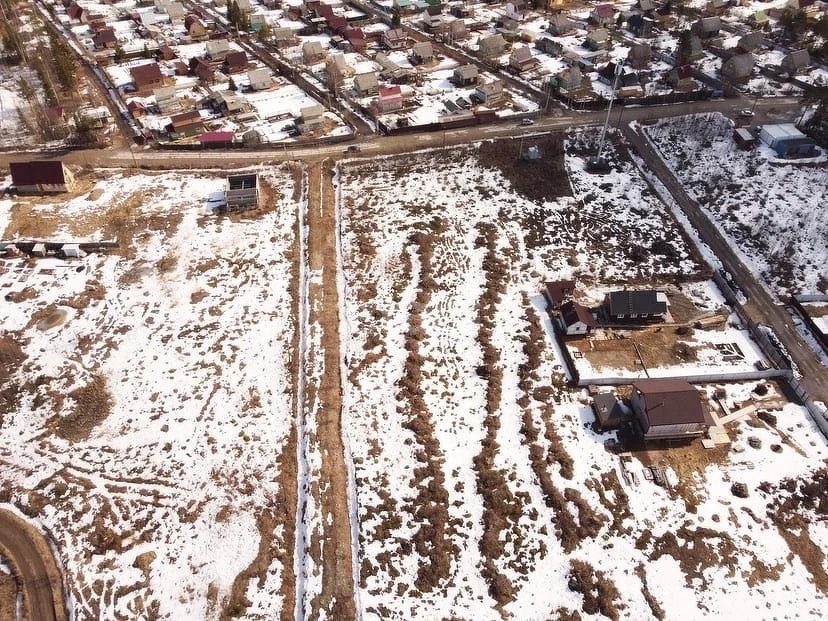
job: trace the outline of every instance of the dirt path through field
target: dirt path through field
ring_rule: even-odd
[[[320,512],[323,525],[321,531],[310,532],[310,556],[322,572],[321,591],[311,600],[309,610],[305,611],[306,618],[313,620],[322,618],[346,621],[356,618],[352,564],[352,534],[348,501],[348,470],[346,466],[341,424],[342,390],[340,373],[338,275],[335,197],[330,170],[332,161],[308,164],[308,268],[311,278],[308,291],[309,329],[322,331],[318,336],[322,351],[314,352],[314,356],[321,356],[322,372],[318,377],[307,375],[306,410],[316,421],[316,432],[310,440],[322,456],[318,482],[309,490],[315,510]]]

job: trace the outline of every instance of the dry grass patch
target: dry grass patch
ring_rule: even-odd
[[[108,417],[111,412],[114,402],[106,383],[106,379],[101,375],[95,374],[85,386],[76,389],[69,393],[68,397],[74,402],[72,410],[68,415],[60,417],[57,422],[55,431],[58,436],[73,442],[78,442],[86,440],[94,429]]]
[[[582,611],[590,615],[600,614],[614,621],[619,619],[621,610],[625,608],[624,604],[620,603],[620,594],[614,583],[604,572],[596,570],[587,562],[579,559],[571,559],[568,585],[570,590],[581,594],[583,598]]]
[[[55,211],[45,209],[43,205],[36,202],[25,202],[21,201],[13,204],[9,212],[9,221],[3,235],[4,239],[12,239],[16,237],[25,238],[44,238],[52,236],[58,229],[60,222],[55,215]]]
[[[10,292],[5,295],[5,301],[17,303],[37,298],[38,294],[37,290],[32,287],[26,287],[20,291]]]

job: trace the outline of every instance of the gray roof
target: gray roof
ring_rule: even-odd
[[[667,305],[664,301],[658,299],[658,292],[654,290],[624,290],[622,291],[615,291],[608,294],[608,310],[610,315],[629,315],[634,314],[641,315],[666,313]]]

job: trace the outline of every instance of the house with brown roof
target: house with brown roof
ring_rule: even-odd
[[[137,92],[146,91],[162,86],[164,80],[159,65],[155,62],[136,66],[130,68],[130,75]]]
[[[242,72],[247,70],[248,64],[246,53],[243,51],[234,51],[227,54],[223,62],[223,66],[225,73],[229,74]]]
[[[357,28],[347,27],[342,31],[342,35],[344,38],[351,46],[354,51],[361,51],[367,49],[367,41],[364,33],[361,28]]]
[[[566,336],[574,336],[587,334],[597,325],[596,320],[588,308],[574,301],[570,300],[561,305],[559,315],[559,320],[560,328]]]
[[[191,39],[196,41],[204,39],[209,36],[207,28],[200,18],[190,13],[184,20],[184,27]]]
[[[170,117],[170,123],[168,127],[168,131],[173,134],[188,135],[193,135],[199,131],[203,126],[201,115],[197,110],[191,110]]]
[[[12,183],[20,194],[30,194],[61,193],[70,191],[74,189],[75,181],[73,174],[58,160],[44,160],[38,161],[13,162],[8,165],[12,179]]]
[[[162,45],[158,47],[157,58],[164,61],[170,61],[176,58],[177,56],[176,52],[168,45]]]
[[[86,10],[78,5],[78,4],[73,2],[67,9],[66,13],[70,19],[80,21],[82,17]]]
[[[95,50],[114,49],[117,44],[117,39],[113,28],[109,27],[97,31],[92,37],[93,45]]]
[[[640,433],[645,440],[690,439],[703,435],[712,424],[701,397],[701,393],[686,381],[677,379],[642,379],[634,383],[630,402]]]
[[[407,44],[407,36],[403,28],[393,28],[383,32],[381,39],[382,44],[387,48],[391,50],[403,49]]]
[[[569,17],[562,13],[551,15],[547,29],[553,36],[565,36],[575,32],[575,28],[573,23],[569,18]]]
[[[556,281],[547,281],[544,285],[544,294],[549,308],[554,309],[559,308],[561,304],[570,298],[575,289],[575,280],[558,280]]]

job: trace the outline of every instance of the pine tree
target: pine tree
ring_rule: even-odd
[[[692,53],[692,32],[689,30],[683,30],[679,35],[676,53],[676,65],[680,66],[688,64],[690,61]]]
[[[51,53],[54,65],[55,74],[62,87],[68,91],[73,90],[75,85],[75,59],[71,50],[60,38],[56,33],[50,32],[49,37]]]
[[[120,63],[125,57],[125,52],[122,46],[119,43],[114,49],[113,61],[116,63]]]
[[[264,22],[261,26],[257,34],[259,40],[264,43],[269,43],[273,35],[272,29],[268,23]]]

